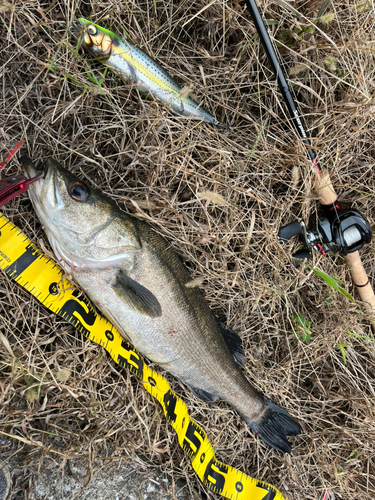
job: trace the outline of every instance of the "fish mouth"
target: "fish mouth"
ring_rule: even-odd
[[[53,219],[53,210],[63,207],[63,202],[60,195],[56,176],[57,172],[53,165],[49,164],[47,160],[47,164],[44,168],[44,175],[39,179],[30,185],[29,190],[29,195],[35,209],[40,214],[45,214],[45,218],[49,219]],[[20,161],[25,171],[25,174],[28,179],[31,179],[39,173],[31,159],[27,157],[22,157]]]
[[[35,166],[31,159],[27,156],[22,156],[19,160],[21,164],[25,171],[26,175],[27,178],[30,179],[38,174],[38,171]]]
[[[85,19],[81,18],[79,20],[73,21],[69,28],[69,32],[78,39],[78,45],[82,45],[86,48],[90,48],[94,45],[94,41],[92,39],[90,35],[89,28],[91,26],[96,26]]]
[[[40,175],[41,171],[36,168],[32,160],[27,156],[23,156],[19,160],[25,172],[26,178],[30,180]],[[43,174],[37,181],[31,183],[29,187],[29,193],[32,193],[33,191],[37,192],[39,196],[41,195],[43,186],[45,180],[46,174],[46,169]]]
[[[53,211],[61,209],[64,207],[64,203],[62,199],[59,191],[58,182],[58,171],[54,165],[50,164],[47,159],[47,163],[45,171],[44,180],[42,187],[41,193],[42,203],[44,199],[46,203],[46,210],[52,210],[52,220],[53,218]]]
[[[47,234],[53,249],[57,258],[62,264],[68,270],[79,265],[74,262],[74,256],[68,254],[64,251],[64,247],[60,244],[58,236],[59,232],[59,228],[58,224],[54,219],[54,214],[55,210],[64,205],[59,192],[58,187],[57,176],[58,172],[54,165],[49,163],[48,159],[44,169],[44,177],[32,184],[29,188],[29,196],[35,211],[43,227]],[[30,179],[36,175],[37,171],[31,159],[23,156],[20,160],[26,175]]]
[[[77,36],[79,36],[82,32],[84,28],[84,27],[81,22],[76,20],[72,22],[69,28],[69,32],[74,35]]]

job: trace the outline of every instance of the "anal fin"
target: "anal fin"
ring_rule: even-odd
[[[218,398],[214,395],[202,389],[197,388],[193,388],[189,387],[195,396],[204,401],[209,403],[211,407],[215,408],[218,406],[214,403]]]

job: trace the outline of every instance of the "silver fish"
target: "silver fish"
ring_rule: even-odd
[[[44,228],[56,256],[96,305],[128,340],[145,356],[184,382],[197,395],[205,401],[223,400],[230,404],[244,419],[249,426],[261,439],[274,448],[283,452],[291,452],[286,436],[299,434],[301,427],[287,412],[276,405],[250,385],[239,365],[244,362],[244,355],[239,337],[215,317],[198,289],[185,286],[192,279],[171,246],[146,223],[123,212],[109,199],[94,190],[50,158],[46,163],[46,176],[29,187],[29,194],[38,217]],[[36,171],[30,159],[24,156],[21,160],[29,176],[34,176]]]
[[[92,23],[85,19],[81,18],[77,21],[83,32],[81,39],[82,46],[94,57],[100,59],[103,64],[109,68],[127,83],[137,84],[139,91],[144,94],[149,95],[163,102],[169,106],[177,113],[181,115],[203,120],[208,123],[220,126],[222,125],[210,114],[202,108],[191,98],[185,95],[175,81],[152,59],[136,46],[112,32]]]

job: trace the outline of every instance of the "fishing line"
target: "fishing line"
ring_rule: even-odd
[[[317,172],[320,190],[324,189],[327,192],[325,188],[329,187],[329,193],[331,201],[331,205],[330,210],[334,211],[337,218],[341,207],[337,202],[337,198],[336,194],[331,186],[330,180],[325,177],[316,153],[313,149],[311,140],[306,133],[307,125],[303,114],[293,88],[288,82],[287,72],[285,66],[275,42],[270,36],[269,31],[264,22],[262,16],[255,0],[245,0],[246,5],[259,36],[268,60],[277,82],[292,121],[299,136],[307,148],[307,154]],[[264,14],[262,10],[263,18]]]
[[[174,394],[165,378],[150,368],[139,353],[121,335],[110,322],[96,312],[90,301],[65,278],[63,270],[52,260],[41,253],[31,242],[23,232],[0,213],[0,267],[7,275],[39,300],[45,307],[63,318],[89,339],[103,347],[117,364],[126,369],[138,377],[147,391],[161,404],[165,416],[177,434],[179,444],[191,461],[194,471],[207,489],[224,497],[235,500],[287,500],[278,490],[269,484],[251,477],[236,469],[217,460],[213,449],[204,430],[189,416],[186,404]]]

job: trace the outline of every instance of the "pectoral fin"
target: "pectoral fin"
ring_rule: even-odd
[[[157,299],[149,290],[121,272],[118,272],[116,283],[113,286],[115,293],[130,307],[142,314],[149,316],[153,318],[160,317],[162,313],[161,305]]]

